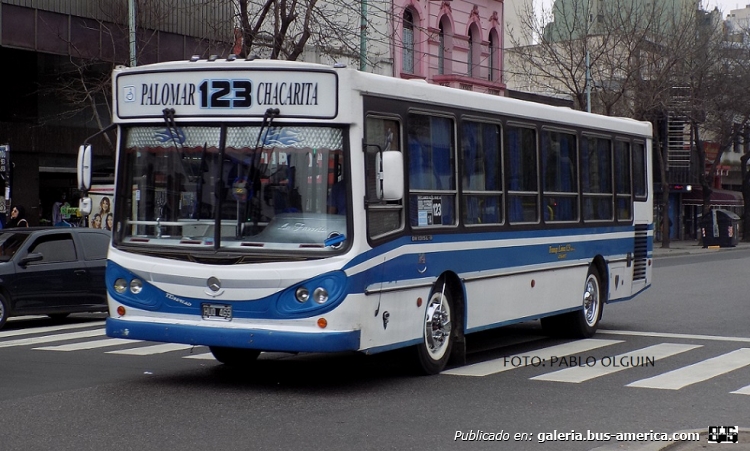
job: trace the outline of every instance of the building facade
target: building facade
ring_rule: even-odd
[[[129,64],[131,60],[128,27],[128,0],[1,0],[0,5],[0,55],[5,63],[6,88],[0,97],[0,145],[6,145],[9,150],[12,170],[0,183],[0,193],[10,193],[10,203],[24,205],[30,224],[35,225],[51,219],[51,207],[64,191],[70,203],[76,205],[77,186],[75,168],[78,147],[85,139],[110,123],[108,77],[115,64]],[[224,7],[209,7],[199,0],[136,1],[138,30],[135,36],[136,60],[138,64],[187,58],[194,54],[207,55],[211,53],[225,54],[231,47],[234,14],[228,2],[223,2]],[[94,143],[98,156],[95,160],[103,163],[97,182],[112,182],[114,160],[111,145],[101,136]],[[5,202],[0,202],[0,219],[4,217]]]

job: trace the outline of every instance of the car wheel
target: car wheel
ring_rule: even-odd
[[[426,307],[422,341],[417,347],[417,355],[419,367],[424,374],[436,374],[444,369],[450,357],[453,340],[453,303],[448,285],[444,282],[434,288]]]
[[[10,313],[9,306],[8,302],[4,296],[0,295],[0,329],[4,326]]]
[[[211,346],[209,348],[215,359],[220,362],[228,366],[237,367],[250,367],[257,359],[261,351],[250,349],[225,347]]]

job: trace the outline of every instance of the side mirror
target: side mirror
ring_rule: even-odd
[[[19,261],[19,265],[24,267],[33,262],[42,261],[44,256],[40,253],[29,253]]]
[[[91,145],[83,145],[79,147],[77,169],[78,185],[78,189],[82,191],[88,191],[91,186],[91,168],[92,150]]]
[[[377,154],[376,163],[378,170],[376,188],[377,196],[379,200],[390,201],[402,200],[404,193],[404,178],[403,155],[400,151],[384,151]]]

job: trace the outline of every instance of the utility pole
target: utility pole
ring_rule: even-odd
[[[593,14],[589,13],[588,18],[589,19],[586,27],[585,46],[586,51],[585,56],[586,82],[586,96],[587,112],[591,113],[591,86],[592,82],[591,75],[590,58],[590,54],[588,46],[590,27],[593,20]]]
[[[367,67],[367,61],[366,63],[367,53],[366,43],[367,17],[367,0],[361,0],[361,18],[360,41],[360,71],[365,71]]]
[[[129,54],[130,66],[133,67],[137,66],[136,59],[136,19],[137,15],[136,10],[136,0],[128,0],[128,17],[129,39]]]

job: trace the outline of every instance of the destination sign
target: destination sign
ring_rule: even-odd
[[[177,71],[121,73],[116,75],[115,85],[117,101],[117,115],[121,118],[161,117],[165,108],[174,109],[176,117],[263,116],[268,108],[279,108],[281,117],[324,118],[334,118],[337,114],[337,75],[331,72],[291,71],[199,71]]]

